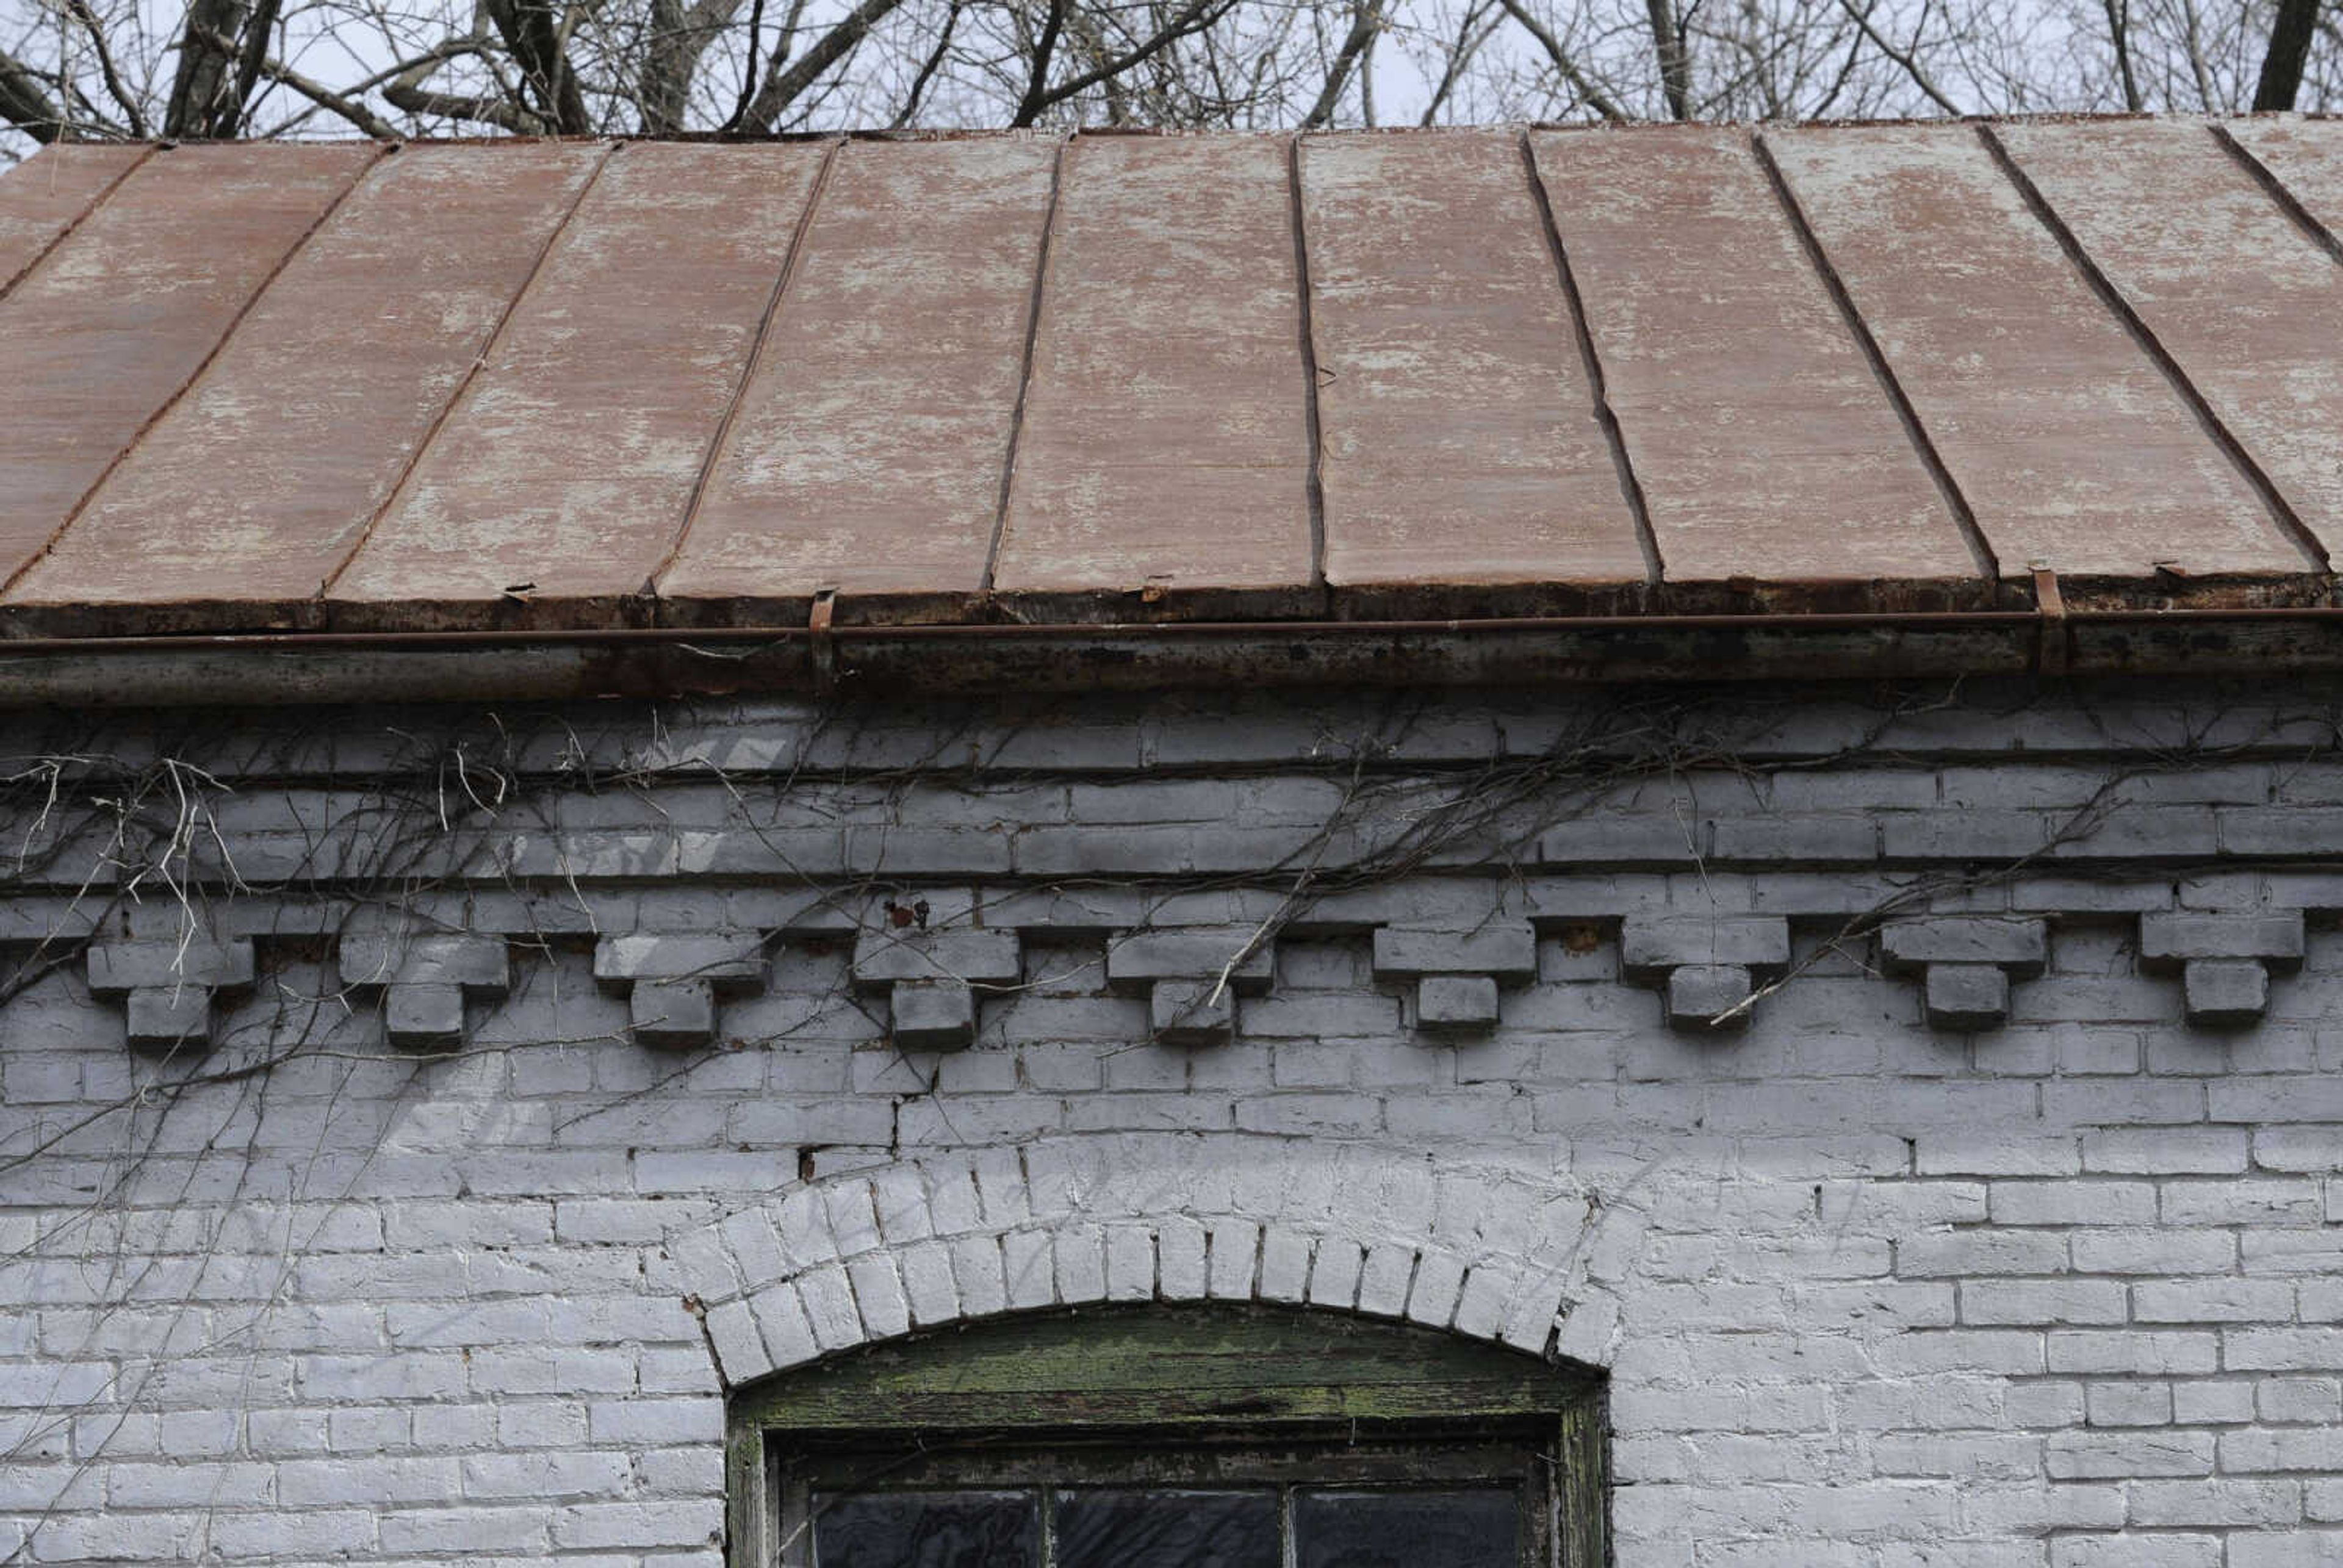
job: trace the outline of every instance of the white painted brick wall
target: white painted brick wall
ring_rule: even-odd
[[[223,1017],[214,1068],[307,1030],[307,1052],[270,1073],[110,1111],[133,1088],[181,1074],[125,1052],[121,1013],[61,971],[0,1008],[0,1553],[30,1563],[559,1563],[715,1567],[722,1527],[723,1369],[742,1378],[925,1325],[1078,1301],[1268,1299],[1405,1320],[1568,1355],[1609,1371],[1622,1568],[1731,1564],[2273,1568],[2343,1563],[2343,943],[2324,920],[2258,1028],[2210,1035],[2180,1023],[2177,980],[2138,972],[2128,924],[2137,908],[2343,905],[2305,866],[2011,883],[1996,907],[2053,915],[2049,973],[2015,984],[2008,1027],[1970,1039],[1927,1030],[1916,984],[1833,958],[1762,1001],[1736,1039],[1668,1031],[1654,990],[1619,978],[1614,924],[1624,899],[1665,912],[1791,910],[1803,953],[1866,872],[1720,866],[1541,882],[1536,978],[1506,989],[1490,1036],[1430,1042],[1410,1029],[1411,985],[1373,976],[1367,918],[1487,906],[1489,885],[1432,874],[1278,943],[1272,989],[1241,1000],[1232,1044],[1173,1050],[1146,1040],[1147,1000],[1104,985],[1103,933],[1123,917],[1027,922],[1024,987],[987,999],[967,1053],[903,1058],[847,982],[847,945],[784,947],[767,990],[728,1003],[714,1050],[660,1056],[626,1039],[627,999],[595,985],[588,938],[516,949],[511,999],[476,1013],[468,1055],[435,1061],[388,1051],[364,1001],[345,1012],[317,955],[263,942],[268,981]],[[1216,757],[1310,758],[1327,721],[1255,707],[1239,719],[1090,715],[986,742],[1093,771],[1004,789],[985,814],[962,792],[888,806],[955,832],[1082,832],[1313,821],[1323,782],[1212,777]],[[1959,834],[1962,810],[2056,813],[2100,787],[2107,726],[2049,724],[2070,755],[2043,765],[2006,755],[2006,728],[1953,712],[1919,760],[1675,780],[1606,806],[1629,821],[1730,813],[1745,845],[1767,813],[1928,817],[1926,832]],[[2343,768],[2247,758],[2138,782],[2149,805],[2201,799],[2268,837],[2297,801],[2343,796]],[[755,879],[680,887],[587,879],[595,920],[782,918]],[[751,744],[772,714],[671,735],[674,754]],[[1844,743],[1859,729],[1817,704],[1784,751]],[[678,825],[726,829],[727,800],[674,787]],[[1196,924],[1261,918],[1236,894],[1182,893]],[[1182,778],[1136,776],[1149,752],[1194,766]],[[1593,941],[1565,933],[1575,899],[1599,925]],[[596,800],[612,831],[631,831],[626,802]],[[234,830],[274,830],[262,799]]]

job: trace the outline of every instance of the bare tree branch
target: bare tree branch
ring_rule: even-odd
[[[1857,11],[1853,0],[1840,0],[1840,4],[1865,37],[1888,59],[1896,65],[1933,104],[1948,115],[1960,116],[1964,110],[1936,84],[1911,51],[1899,49],[1889,42],[1874,25],[1868,10]]]
[[[91,9],[87,0],[66,0],[67,12],[82,24],[95,52],[108,95],[123,112],[127,128],[134,138],[144,140],[148,136],[146,123],[136,95],[129,92],[117,68],[102,24]]]
[[[399,130],[359,104],[271,58],[264,58],[260,74],[267,79],[281,84],[322,108],[339,116],[368,136],[382,140],[399,140]],[[205,41],[213,46],[226,48],[226,41],[211,35]]]
[[[22,62],[4,52],[0,52],[0,115],[39,143],[56,142],[68,127],[68,123],[50,97],[39,76]]]
[[[774,129],[782,113],[826,72],[853,51],[879,22],[897,9],[904,0],[860,0],[855,10],[835,26],[786,72],[771,76],[752,103],[745,125],[764,130]]]
[[[1358,0],[1353,7],[1353,22],[1338,52],[1317,100],[1302,122],[1302,130],[1317,129],[1330,124],[1348,83],[1349,76],[1377,34],[1382,21],[1382,0]]]
[[[1605,120],[1622,124],[1631,118],[1587,76],[1556,35],[1524,8],[1519,0],[1499,0],[1507,14],[1527,32],[1546,53],[1554,65],[1580,98]]]

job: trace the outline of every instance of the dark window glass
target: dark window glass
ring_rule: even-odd
[[[1085,1491],[1059,1493],[1054,1518],[1059,1568],[1279,1568],[1278,1507],[1275,1494],[1266,1492],[1141,1491]]]
[[[1473,1490],[1374,1492],[1311,1490],[1295,1496],[1294,1525],[1299,1568],[1515,1568],[1520,1560],[1518,1502],[1511,1488]]]
[[[1037,1562],[1039,1535],[1036,1501],[1031,1493],[955,1492],[844,1494],[817,1493],[813,1500],[814,1561],[818,1568],[1024,1568]]]

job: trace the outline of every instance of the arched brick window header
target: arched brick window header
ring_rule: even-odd
[[[947,1323],[1091,1303],[1208,1302],[1306,1306],[1407,1323],[1589,1365],[1606,1365],[1618,1318],[1614,1302],[1586,1276],[1596,1213],[1574,1181],[1549,1172],[1452,1165],[1372,1145],[1216,1135],[1073,1138],[904,1161],[807,1183],[673,1240],[669,1249],[695,1295],[724,1382],[736,1388],[787,1368]]]

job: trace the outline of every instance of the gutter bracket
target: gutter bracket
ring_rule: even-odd
[[[831,632],[834,611],[839,590],[834,585],[816,588],[809,616],[809,647],[813,690],[819,696],[827,697],[834,691],[836,685],[836,659],[835,646]]]
[[[2061,678],[2070,672],[2073,661],[2072,628],[2055,569],[2044,562],[2031,564],[2036,611],[2040,618],[2036,647],[2036,675]]]

